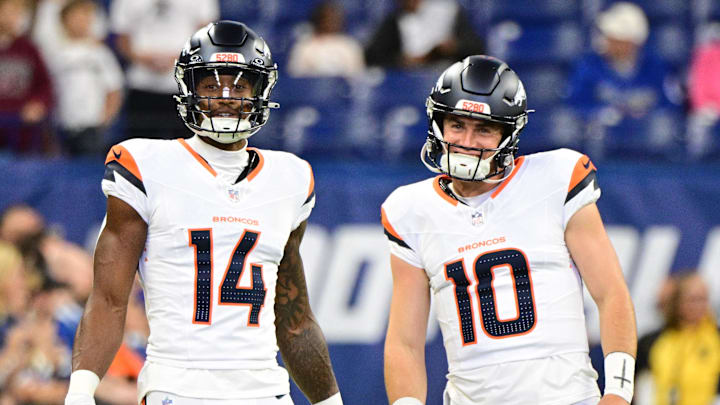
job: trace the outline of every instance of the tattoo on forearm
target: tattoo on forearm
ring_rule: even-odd
[[[299,245],[305,229],[305,222],[290,235],[280,267],[279,265],[275,305],[277,341],[284,361],[295,382],[313,403],[326,399],[338,391],[325,340],[310,308],[302,261],[299,254]]]

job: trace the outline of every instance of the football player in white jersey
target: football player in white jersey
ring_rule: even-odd
[[[145,295],[146,311],[150,326],[146,361],[138,380],[138,402],[149,405],[249,405],[290,404],[288,371],[278,365],[276,355],[279,349],[290,375],[313,404],[342,405],[323,334],[309,305],[299,246],[315,199],[312,171],[308,163],[288,153],[247,147],[247,139],[261,128],[268,119],[269,109],[278,106],[268,99],[277,79],[277,68],[265,41],[241,22],[218,21],[196,32],[187,42],[176,63],[175,76],[181,93],[176,98],[180,117],[195,134],[191,139],[165,140],[133,139],[114,146],[108,154],[102,187],[108,198],[106,220],[95,250],[94,289],[88,301],[74,344],[73,367],[66,405],[94,404],[93,394],[121,342],[128,295],[137,270]]]
[[[528,121],[526,93],[520,80],[505,62],[486,56],[471,56],[450,66],[440,77],[426,102],[430,133],[420,155],[424,164],[439,176],[395,189],[382,206],[382,221],[390,244],[393,294],[385,348],[385,381],[391,405],[418,405],[426,402],[425,336],[432,294],[450,369],[444,396],[444,405],[511,404],[567,405],[572,404],[628,404],[632,399],[636,330],[633,306],[618,262],[595,203],[600,195],[595,168],[586,155],[564,149],[516,157],[519,134]],[[602,346],[605,356],[605,395],[601,397],[589,358],[583,307],[583,283],[599,308]]]

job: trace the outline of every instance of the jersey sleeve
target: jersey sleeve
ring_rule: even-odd
[[[384,229],[384,233],[388,240],[391,254],[416,267],[420,268],[424,267],[420,257],[408,242],[412,243],[407,236],[404,236],[403,227],[393,225],[393,221],[399,226],[399,221],[393,217],[392,203],[386,201],[381,208],[381,221]]]
[[[103,193],[107,196],[113,196],[120,199],[130,205],[142,218],[147,223],[149,223],[150,214],[148,197],[143,178],[136,161],[130,152],[125,146],[119,144],[112,147],[106,158],[105,165],[105,171],[102,183],[102,187]]]
[[[601,195],[601,191],[597,182],[597,170],[587,155],[581,155],[576,161],[572,170],[563,209],[563,226],[566,227],[569,220],[578,210],[587,205],[596,202]]]
[[[292,230],[296,229],[299,225],[309,217],[315,204],[314,176],[313,173],[312,168],[309,163],[306,162],[309,170],[309,178],[306,197],[300,208],[298,216],[293,224]]]

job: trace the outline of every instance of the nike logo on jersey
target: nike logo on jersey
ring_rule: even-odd
[[[586,162],[582,162],[583,165],[585,169],[589,169],[590,161],[589,157]]]
[[[121,158],[122,152],[121,150],[119,153],[114,150],[112,151],[115,158],[119,160]]]

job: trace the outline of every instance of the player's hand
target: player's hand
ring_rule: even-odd
[[[65,398],[64,405],[96,405],[93,397],[87,394],[79,393],[68,393]]]
[[[611,394],[608,394],[603,396],[598,404],[599,405],[628,405],[629,403],[619,396]]]

